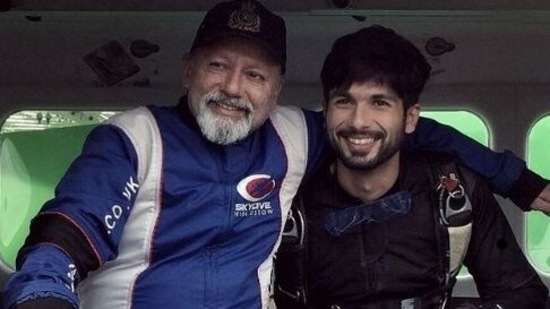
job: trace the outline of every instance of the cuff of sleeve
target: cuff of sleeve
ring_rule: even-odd
[[[8,309],[35,308],[48,308],[46,307],[39,306],[39,304],[60,304],[64,305],[58,308],[66,309],[78,309],[78,302],[73,294],[59,288],[58,286],[49,284],[44,284],[40,286],[40,290],[34,290],[30,288],[26,288],[17,296],[6,293],[4,301],[4,307]],[[42,290],[47,291],[49,292],[43,292]]]
[[[77,296],[74,292],[74,281],[70,275],[72,270],[70,258],[59,249],[53,245],[49,244],[41,244],[20,250],[18,257],[20,264],[18,270],[10,274],[6,283],[3,289],[3,308],[9,309],[16,308],[20,304],[40,299],[53,298],[61,300],[71,304],[72,308],[78,308],[78,300]]]
[[[30,300],[15,306],[14,309],[33,309],[37,308],[44,309],[75,309],[70,303],[60,299],[54,298],[41,298],[39,299]]]
[[[524,210],[530,210],[530,206],[537,197],[547,185],[549,181],[541,177],[541,176],[526,168],[524,168],[519,177],[505,195],[511,200],[520,208]]]

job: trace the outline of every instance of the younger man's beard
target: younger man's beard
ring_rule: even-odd
[[[341,134],[348,134],[350,133],[339,132],[334,135],[329,135],[329,140],[340,161],[349,169],[354,170],[370,171],[380,166],[391,158],[401,149],[405,135],[403,128],[401,128],[400,133],[396,136],[394,140],[388,140],[387,134],[381,132],[375,135],[383,142],[375,156],[367,160],[367,156],[359,156],[346,150],[339,144],[337,135]],[[357,131],[354,128],[352,131]]]
[[[240,99],[232,98],[217,90],[212,90],[205,94],[199,101],[199,109],[197,118],[197,122],[205,138],[214,143],[222,145],[227,145],[243,139],[248,136],[252,128],[252,119],[253,107],[251,103],[246,100]],[[247,110],[246,115],[240,119],[236,119],[216,114],[209,108],[208,104],[215,104],[216,101],[224,101],[224,103],[239,107]]]

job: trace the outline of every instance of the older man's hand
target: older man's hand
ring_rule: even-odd
[[[541,211],[550,216],[550,185],[549,183],[537,197],[531,205],[532,209]]]

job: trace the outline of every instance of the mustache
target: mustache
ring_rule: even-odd
[[[387,134],[383,131],[379,130],[361,129],[351,127],[349,128],[342,129],[337,132],[338,135],[342,137],[369,137],[375,139],[381,139],[385,138]]]
[[[204,95],[204,100],[206,103],[213,102],[217,102],[222,103],[236,107],[244,110],[248,112],[252,112],[253,108],[252,104],[247,100],[233,97],[229,96],[221,91],[216,90],[212,90]]]

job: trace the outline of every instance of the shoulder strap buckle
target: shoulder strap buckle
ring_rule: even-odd
[[[440,218],[445,226],[462,226],[471,222],[472,206],[463,186],[457,176],[454,172],[451,172],[447,175],[440,175],[437,190],[439,194],[439,204]]]

